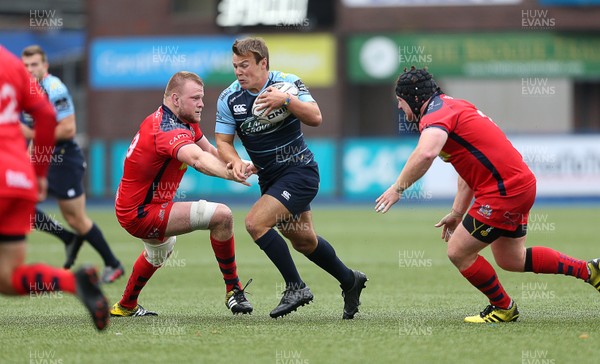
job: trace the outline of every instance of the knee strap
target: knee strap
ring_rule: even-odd
[[[218,205],[217,203],[209,202],[205,200],[200,200],[195,202],[192,202],[190,210],[190,223],[192,228],[196,229],[205,230],[207,229],[214,214]]]
[[[146,254],[145,255],[146,260],[155,267],[161,267],[171,254],[173,250],[174,246],[176,242],[176,236],[171,236],[166,241],[161,244],[157,245],[150,244],[144,241],[145,249]]]

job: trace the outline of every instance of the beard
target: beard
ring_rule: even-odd
[[[182,120],[186,121],[186,122],[195,124],[199,122],[201,118],[201,114],[197,115],[194,111],[190,112],[186,111],[179,107],[178,112],[178,117]]]

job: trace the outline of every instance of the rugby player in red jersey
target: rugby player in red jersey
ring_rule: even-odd
[[[597,258],[588,262],[570,257],[547,247],[525,247],[528,217],[536,196],[536,178],[502,131],[492,120],[467,101],[452,98],[442,92],[426,69],[417,69],[413,66],[400,75],[396,84],[396,93],[399,108],[406,114],[407,121],[418,123],[421,134],[417,145],[397,179],[376,201],[375,211],[385,213],[402,197],[402,193],[426,173],[437,155],[454,166],[459,176],[457,193],[450,213],[443,217],[435,226],[442,227],[442,238],[448,242],[448,257],[466,279],[489,299],[490,304],[478,315],[466,317],[464,322],[475,323],[516,321],[519,316],[517,306],[501,285],[493,267],[478,252],[490,245],[495,261],[501,268],[510,271],[570,275],[589,283],[598,289],[600,285],[600,271]]]
[[[142,239],[145,248],[136,261],[121,300],[111,308],[111,316],[145,316],[158,314],[146,310],[138,304],[138,296],[145,285],[157,269],[163,265],[170,255],[176,242],[176,236],[198,230],[210,230],[210,241],[226,284],[225,304],[234,313],[251,313],[253,308],[246,299],[237,274],[234,245],[232,212],[226,205],[202,200],[191,202],[172,202],[188,165],[205,174],[233,180],[247,185],[246,178],[254,171],[252,165],[248,165],[244,175],[237,177],[230,166],[220,160],[216,149],[204,136],[199,126],[203,107],[204,85],[200,77],[193,73],[182,71],[173,75],[167,84],[162,105],[143,121],[128,150],[124,164],[124,172],[116,196],[116,213],[119,223],[133,236]]]
[[[39,292],[62,291],[77,295],[89,311],[98,330],[105,329],[109,321],[107,302],[98,285],[97,271],[92,267],[79,268],[75,273],[43,264],[25,265],[26,245],[26,236],[30,230],[36,203],[46,198],[47,184],[46,176],[54,143],[54,131],[56,124],[56,113],[36,81],[29,74],[20,60],[0,45],[0,126],[0,214],[3,218],[0,227],[0,293],[8,295],[25,295]],[[35,133],[31,156],[32,164],[26,146],[26,141],[21,131],[19,115],[23,111],[30,113],[36,120],[34,129]]]

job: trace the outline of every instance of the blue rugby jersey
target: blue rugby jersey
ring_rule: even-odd
[[[316,164],[313,154],[305,143],[301,129],[301,121],[292,114],[282,121],[275,124],[265,124],[258,121],[252,114],[252,107],[255,100],[258,95],[242,89],[237,80],[221,93],[217,102],[216,133],[232,135],[236,133],[242,142],[252,161],[258,169],[259,182],[262,186],[277,178],[287,168],[294,166]],[[275,83],[286,82],[294,83],[299,90],[298,99],[303,102],[315,102],[307,88],[298,76],[277,71],[270,71],[268,80],[260,91]]]

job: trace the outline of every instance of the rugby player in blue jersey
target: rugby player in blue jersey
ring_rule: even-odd
[[[312,301],[313,294],[301,278],[285,241],[275,228],[289,240],[295,249],[337,279],[340,283],[344,300],[343,319],[352,319],[358,311],[360,294],[367,280],[365,273],[347,268],[337,256],[333,247],[323,238],[317,235],[313,227],[310,203],[317,194],[320,180],[317,162],[304,140],[300,124],[316,127],[322,124],[322,117],[319,107],[302,81],[295,75],[269,70],[269,57],[267,45],[261,38],[247,38],[233,43],[233,66],[237,80],[222,92],[217,102],[216,131],[216,144],[222,160],[233,163],[234,172],[242,177],[247,169],[247,162],[241,160],[233,145],[236,132],[257,170],[262,195],[251,209],[245,219],[246,228],[253,239],[279,270],[286,284],[280,303],[269,313],[272,318],[281,317]],[[270,110],[286,106],[292,114],[279,123],[266,124],[256,119],[251,112],[255,101]],[[299,91],[296,97],[270,86],[278,82],[293,82]],[[265,89],[269,90],[257,99],[258,94]]]
[[[104,283],[111,283],[124,274],[124,268],[114,255],[97,225],[87,215],[85,209],[86,196],[83,186],[83,177],[86,165],[82,151],[74,139],[76,132],[75,114],[73,102],[68,90],[60,79],[48,73],[49,65],[44,51],[39,45],[32,45],[22,50],[22,60],[29,73],[37,80],[48,97],[56,112],[57,125],[55,130],[56,144],[48,173],[48,193],[56,197],[61,213],[69,225],[76,233],[69,231],[56,221],[37,208],[35,212],[35,226],[37,230],[44,231],[56,236],[65,243],[67,251],[67,259],[63,268],[70,268],[73,264],[78,251],[83,241],[87,240],[102,257],[105,267],[101,278]],[[24,119],[21,127],[26,139],[31,140],[33,136],[33,121],[28,115],[24,115]]]

